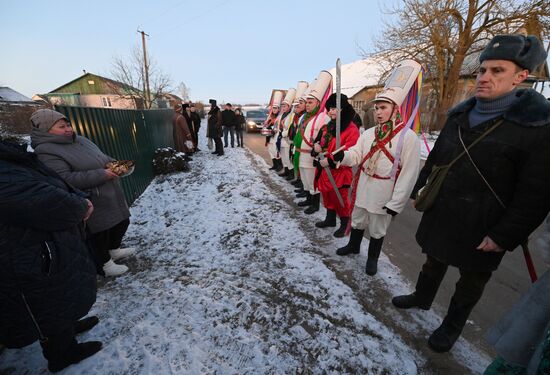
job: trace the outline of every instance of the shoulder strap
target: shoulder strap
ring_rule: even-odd
[[[454,159],[448,164],[448,167],[450,167],[457,161],[468,151],[499,126],[503,123],[504,119],[501,119],[498,121],[475,140],[463,151]],[[460,128],[458,131],[460,132]]]

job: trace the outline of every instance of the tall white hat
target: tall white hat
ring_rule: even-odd
[[[408,59],[400,62],[392,72],[392,73],[385,83],[384,89],[378,93],[372,102],[384,101],[387,102],[394,103],[399,107],[403,103],[415,81],[416,81],[421,70],[421,66],[418,62]]]
[[[271,105],[271,107],[280,107],[283,96],[283,92],[281,91],[275,91],[273,95],[273,99]]]
[[[324,70],[320,72],[315,84],[309,93],[307,98],[314,98],[322,102],[324,96],[329,88],[332,81],[332,75],[327,71]]]
[[[298,98],[300,100],[306,101],[306,100],[309,95],[309,94],[316,84],[317,80],[317,78],[315,78],[308,87],[304,90],[303,95]]]
[[[298,104],[299,100],[303,95],[306,90],[309,86],[308,82],[304,81],[299,81],[297,85],[295,98],[293,103],[291,104],[295,105]]]
[[[292,88],[291,88],[289,89],[288,89],[285,97],[282,102],[287,104],[290,106],[291,106],[293,102],[296,95],[296,89]]]

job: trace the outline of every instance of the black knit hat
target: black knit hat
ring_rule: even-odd
[[[485,60],[508,60],[513,62],[522,68],[531,72],[535,70],[538,66],[544,62],[547,56],[541,41],[536,37],[532,35],[527,36],[519,35],[497,35],[490,41],[481,54],[479,60],[481,64]]]
[[[184,103],[181,105],[182,109],[183,110],[184,110],[190,106],[188,103]]]
[[[325,107],[327,111],[331,108],[336,108],[336,93],[334,93],[330,95],[325,104]],[[349,105],[348,99],[346,95],[345,94],[341,94],[341,107],[343,108]]]
[[[214,99],[209,99],[209,104],[213,105],[211,106],[215,106],[217,105],[217,101]]]

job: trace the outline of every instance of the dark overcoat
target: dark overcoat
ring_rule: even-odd
[[[550,210],[550,103],[542,95],[531,89],[517,90],[518,99],[502,116],[487,121],[473,128],[469,126],[468,114],[477,101],[473,97],[450,110],[446,123],[418,178],[412,197],[424,185],[433,165],[447,164],[463,150],[457,133],[460,126],[466,147],[497,121],[505,120],[500,126],[471,149],[470,154],[482,174],[504,204],[503,209],[482,179],[467,156],[463,156],[450,168],[432,208],[423,214],[416,236],[417,241],[424,252],[445,263],[470,271],[491,271],[497,268],[505,252],[483,252],[475,249],[487,235],[505,250],[512,251],[526,239],[544,219]]]
[[[34,155],[0,142],[0,342],[8,347],[21,347],[30,344],[39,338],[39,331],[45,337],[65,330],[73,326],[78,319],[86,315],[95,301],[96,295],[96,270],[82,237],[82,231],[79,227],[87,210],[87,204],[82,193],[71,188],[58,176],[38,161]]]

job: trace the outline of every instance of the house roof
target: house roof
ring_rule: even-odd
[[[385,71],[380,57],[376,56],[360,60],[347,64],[343,64],[341,67],[341,92],[350,98],[366,87],[381,85],[380,80]],[[329,71],[333,77],[336,77],[336,68],[329,69]],[[336,89],[335,84],[332,89]]]
[[[124,83],[91,73],[86,73],[69,82],[64,84],[49,92],[50,93],[58,93],[66,91],[65,89],[69,89],[70,92],[74,86],[80,81],[86,79],[86,81],[91,80],[98,79],[103,81],[109,85],[113,85],[120,88],[124,90],[133,91],[139,91],[139,90],[131,86]]]
[[[9,87],[0,87],[0,101],[9,102],[33,102],[33,100],[14,90]]]

